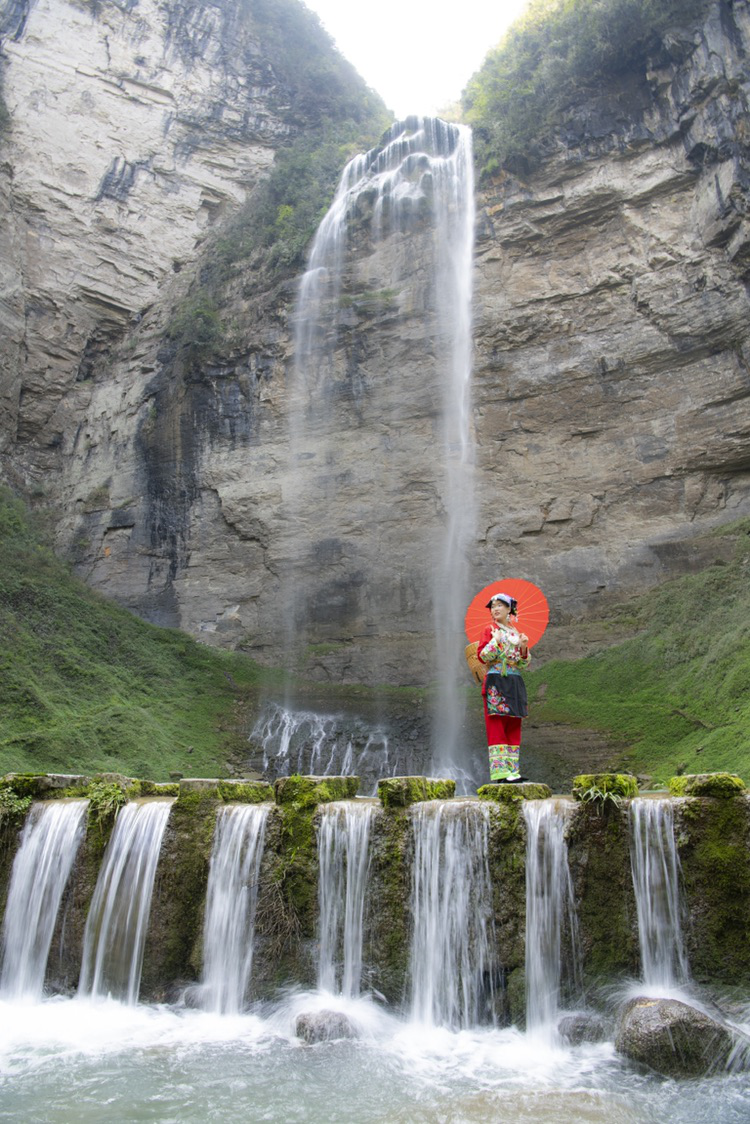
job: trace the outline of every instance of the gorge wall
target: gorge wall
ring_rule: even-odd
[[[5,479],[55,510],[59,544],[90,583],[147,618],[274,661],[284,658],[282,590],[288,559],[288,509],[302,473],[324,478],[340,535],[317,527],[306,599],[321,609],[317,640],[295,654],[308,678],[399,683],[430,680],[431,574],[445,525],[445,502],[430,466],[436,440],[434,305],[423,283],[431,249],[429,226],[417,221],[373,250],[365,215],[351,230],[342,319],[330,341],[341,449],[331,473],[328,445],[308,448],[301,464],[289,446],[289,384],[293,363],[293,277],[250,252],[225,273],[209,307],[210,347],[181,348],[174,325],[189,312],[199,322],[204,283],[226,240],[239,239],[237,222],[289,136],[320,125],[270,51],[266,5],[132,3],[126,7],[43,0],[7,5],[2,26],[4,98],[8,108],[0,175],[7,218],[2,238],[0,453]],[[505,174],[484,185],[478,199],[474,308],[474,490],[477,516],[470,562],[476,589],[503,574],[527,577],[548,592],[555,625],[722,555],[722,540],[697,537],[750,508],[748,133],[750,14],[746,0],[713,3],[703,25],[674,29],[649,73],[620,81],[572,110],[545,165],[526,180]],[[400,503],[370,505],[385,479]],[[394,417],[381,409],[386,384]]]

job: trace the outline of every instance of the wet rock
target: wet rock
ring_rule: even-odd
[[[579,1045],[585,1042],[596,1042],[605,1041],[608,1036],[608,1023],[602,1016],[595,1013],[577,1012],[561,1018],[558,1024],[558,1031],[563,1039],[571,1045]]]
[[[295,1033],[308,1044],[312,1044],[340,1039],[352,1039],[358,1037],[358,1033],[353,1023],[344,1013],[331,1010],[323,1010],[315,1012],[305,1012],[298,1015],[295,1024]]]
[[[381,779],[378,783],[378,795],[385,807],[405,807],[418,802],[436,799],[449,799],[455,795],[455,781],[447,779],[438,779],[419,776],[411,777],[396,777]]]
[[[603,800],[608,797],[624,799],[638,796],[638,784],[635,776],[628,774],[604,773],[600,774],[583,774],[573,778],[573,796],[578,801],[592,799],[586,794],[593,793],[600,793]]]
[[[550,798],[552,794],[551,788],[544,783],[530,782],[518,782],[509,784],[486,784],[477,789],[477,794],[481,800],[487,800],[499,803],[510,803],[528,800],[537,800]]]
[[[615,1040],[616,1049],[626,1057],[668,1077],[698,1077],[725,1067],[732,1052],[734,1041],[731,1031],[709,1015],[679,1000],[637,997],[626,1004],[619,1017]]]
[[[708,774],[684,775],[671,778],[669,782],[670,793],[675,796],[695,796],[720,798],[724,799],[742,795],[747,791],[744,781],[737,775],[726,773],[712,773]]]
[[[355,797],[359,787],[359,778],[355,776],[293,776],[276,779],[274,786],[275,800],[278,805],[291,804],[308,806],[323,803]]]

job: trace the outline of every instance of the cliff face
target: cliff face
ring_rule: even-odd
[[[96,7],[49,0],[5,17],[5,95],[13,125],[5,140],[2,184],[10,219],[0,235],[4,282],[0,451],[8,478],[43,493],[60,512],[60,542],[91,583],[151,619],[277,658],[288,545],[285,504],[309,466],[290,459],[288,429],[294,286],[253,263],[227,277],[221,295],[222,341],[196,358],[170,340],[175,310],[215,253],[219,233],[273,162],[275,148],[303,119],[288,112],[295,98],[263,54],[258,27],[212,5]],[[750,501],[748,134],[750,18],[745,0],[715,4],[704,27],[676,30],[653,72],[571,112],[556,152],[528,182],[502,177],[481,194],[476,258],[474,408],[477,524],[470,581],[477,589],[501,574],[525,576],[546,588],[558,622],[707,560],[690,547],[693,535],[747,511]],[[431,675],[413,664],[432,611],[429,578],[444,512],[439,486],[426,471],[435,438],[434,322],[423,284],[431,235],[417,224],[376,252],[354,233],[346,321],[332,341],[340,446],[330,484],[330,512],[342,534],[319,532],[307,595],[322,607],[320,646],[299,661],[312,676],[404,682]],[[392,292],[388,279],[406,263],[413,276]],[[305,453],[324,462],[331,452],[324,444]],[[373,589],[384,611],[371,620]]]

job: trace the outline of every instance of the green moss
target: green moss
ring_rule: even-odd
[[[408,806],[414,803],[430,800],[452,798],[455,794],[455,781],[447,779],[436,779],[419,776],[382,778],[378,783],[378,795],[384,807],[391,808]]]
[[[522,782],[518,783],[497,785],[487,784],[480,787],[477,791],[479,799],[501,804],[513,803],[528,800],[537,800],[546,799],[552,796],[552,789],[545,784],[533,782],[531,783]]]
[[[572,790],[574,799],[581,801],[587,801],[599,799],[604,800],[609,796],[624,799],[636,797],[639,793],[637,779],[629,774],[604,773],[602,774],[582,774],[573,778]],[[586,795],[594,792],[593,796]]]
[[[371,832],[371,850],[365,930],[366,936],[364,958],[371,971],[370,984],[396,1006],[402,1001],[407,985],[410,952],[409,909],[411,874],[409,859],[411,843],[411,822],[405,807],[378,808]]]
[[[750,945],[746,937],[750,928],[750,804],[747,799],[715,799],[700,797],[687,797],[675,804],[675,829],[679,848],[688,922],[685,934],[691,971],[697,980],[710,982],[723,981],[735,985],[746,984],[750,979]]]
[[[280,805],[293,805],[299,808],[310,808],[320,803],[325,803],[355,797],[358,790],[360,781],[358,777],[334,777],[304,776],[296,775],[279,778],[274,782],[274,792],[276,803]]]
[[[140,783],[140,795],[144,797],[155,796],[168,797],[172,796],[176,798],[179,794],[179,784],[172,782],[155,782],[143,779]]]
[[[675,796],[698,796],[720,798],[730,798],[745,794],[747,790],[746,786],[740,777],[727,773],[683,775],[671,778],[669,782],[669,792]]]
[[[222,801],[254,804],[272,800],[274,796],[273,786],[267,782],[260,781],[234,780],[219,780],[218,785],[218,793]]]

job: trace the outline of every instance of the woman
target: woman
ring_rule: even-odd
[[[487,604],[492,620],[485,629],[479,641],[476,655],[487,668],[482,686],[490,768],[490,783],[511,783],[526,780],[519,773],[519,757],[522,719],[528,715],[526,687],[518,669],[527,667],[530,661],[527,635],[518,632],[508,621],[517,614],[517,601],[506,593],[497,593]]]

